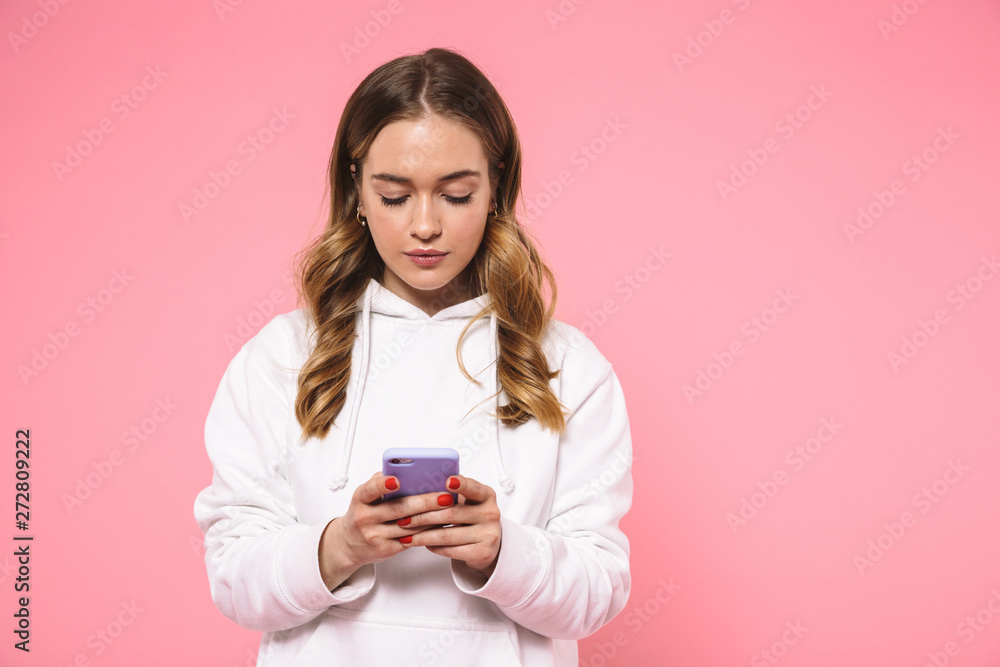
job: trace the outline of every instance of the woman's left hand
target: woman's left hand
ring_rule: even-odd
[[[439,503],[450,503],[441,509],[414,515],[405,528],[422,528],[426,526],[437,526],[414,533],[408,547],[424,546],[433,553],[465,562],[472,569],[490,576],[495,566],[501,546],[501,518],[494,489],[475,480],[461,475],[451,475],[447,481],[448,490],[459,493],[459,504],[451,505],[452,497],[448,494],[440,494]]]

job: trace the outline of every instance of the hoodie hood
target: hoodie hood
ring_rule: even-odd
[[[489,358],[491,362],[487,368],[485,380],[493,399],[493,415],[498,414],[500,403],[500,389],[497,372],[497,362],[499,353],[496,316],[492,311],[490,298],[487,294],[444,308],[432,316],[387,289],[374,279],[370,279],[359,305],[361,311],[356,324],[356,332],[360,345],[360,355],[352,359],[351,375],[347,393],[353,397],[349,408],[344,447],[339,468],[332,480],[330,489],[336,491],[342,489],[349,482],[348,473],[358,419],[371,362],[371,321],[373,313],[417,321],[470,320],[485,308],[489,310],[488,316],[489,326]],[[501,488],[506,493],[511,493],[516,486],[504,467],[499,438],[500,420],[494,417],[494,424],[490,431],[490,450]]]

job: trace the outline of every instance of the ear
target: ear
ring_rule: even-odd
[[[352,162],[349,166],[353,182],[355,186],[356,191],[360,209],[361,199],[361,187],[359,181],[358,183],[356,164]]]

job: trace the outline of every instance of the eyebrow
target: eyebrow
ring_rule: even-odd
[[[477,177],[481,176],[480,172],[472,169],[461,169],[442,176],[438,180],[438,182],[443,182],[471,176]],[[389,173],[378,173],[371,176],[372,180],[373,179],[397,183],[410,184],[411,182],[409,178]]]

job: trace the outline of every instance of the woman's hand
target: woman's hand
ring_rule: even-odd
[[[494,489],[466,476],[454,475],[447,479],[448,490],[459,493],[459,504],[453,506],[450,494],[425,494],[414,498],[431,498],[437,500],[440,506],[420,514],[412,514],[405,528],[415,532],[410,540],[404,543],[409,547],[424,546],[433,553],[465,562],[472,569],[489,577],[495,567],[501,546],[501,518]]]
[[[426,514],[429,510],[440,509],[437,499],[439,494],[426,494],[383,501],[382,494],[399,489],[397,478],[377,472],[367,481],[356,488],[346,512],[328,524],[321,537],[319,547],[319,562],[321,575],[326,586],[331,590],[340,584],[363,565],[382,561],[404,550],[406,546],[399,539],[412,535],[424,529],[410,525],[405,530],[397,521],[409,516]]]

